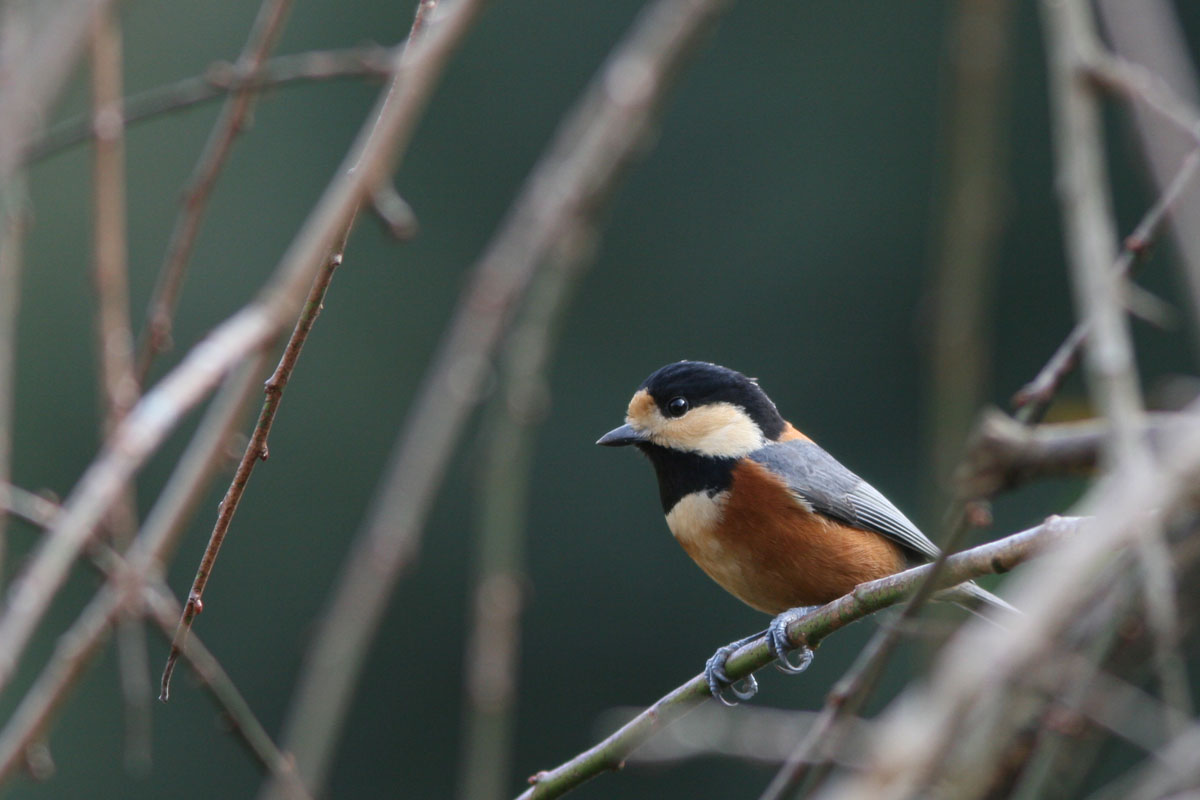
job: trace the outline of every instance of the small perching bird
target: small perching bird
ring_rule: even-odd
[[[659,368],[642,383],[628,405],[626,423],[599,438],[597,445],[635,446],[650,459],[657,476],[662,507],[672,534],[697,564],[722,587],[753,608],[776,616],[767,630],[767,642],[784,672],[800,672],[812,661],[812,651],[802,647],[798,663],[788,661],[787,618],[847,594],[858,585],[931,561],[939,549],[882,494],[849,470],[787,421],[755,381],[736,371],[710,363],[682,361]],[[740,699],[749,699],[758,689],[751,675],[744,690],[731,686],[724,665],[733,651],[756,636],[720,648],[705,667],[712,694],[723,702],[726,686]],[[965,583],[938,596],[969,606],[983,604],[1012,611],[1016,609],[973,583]]]

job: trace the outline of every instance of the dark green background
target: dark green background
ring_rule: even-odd
[[[716,646],[760,628],[765,620],[712,585],[675,545],[661,519],[651,471],[635,454],[594,448],[596,437],[620,422],[629,393],[657,365],[684,357],[716,361],[757,376],[785,414],[933,532],[937,527],[924,419],[926,360],[950,4],[841,2],[738,4],[690,71],[668,109],[655,147],[618,194],[596,263],[580,287],[549,375],[553,402],[537,440],[528,532],[529,603],[524,622],[518,734],[511,786],[594,742],[596,717],[612,706],[646,704],[695,673]],[[312,627],[466,274],[563,114],[633,18],[639,2],[493,2],[449,71],[398,174],[397,186],[419,214],[421,236],[398,246],[369,218],[360,223],[287,394],[271,439],[271,460],[257,469],[214,574],[197,627],[272,732],[277,733]],[[399,586],[369,662],[332,775],[331,796],[447,797],[456,786],[466,605],[479,446],[472,427],[425,532],[419,561]],[[182,300],[174,360],[206,331],[253,296],[332,174],[376,97],[377,85],[351,81],[277,91],[262,101],[219,184]],[[89,282],[89,153],[82,148],[39,164],[31,173],[34,215],[22,292],[14,481],[65,495],[96,452],[97,426]],[[1015,13],[1006,136],[1011,151],[998,266],[987,318],[992,348],[986,394],[999,403],[1038,369],[1072,324],[1052,180],[1042,51],[1035,6],[1025,1]],[[170,705],[154,707],[154,764],[149,776],[132,778],[122,770],[122,713],[112,648],[71,699],[49,739],[59,773],[41,787],[19,779],[12,797],[246,797],[256,791],[260,775],[183,669]],[[217,114],[212,105],[135,127],[128,141],[133,308],[143,310],[175,215],[177,197]],[[214,60],[237,56],[257,4],[214,1],[124,5],[129,92],[200,73]],[[395,41],[407,32],[413,4],[300,0],[278,52]],[[680,768],[631,770],[579,790],[578,797],[757,796],[771,772],[718,759]],[[814,709],[873,626],[868,623],[829,640],[805,677],[764,676],[760,704]],[[0,704],[6,714],[96,583],[83,566],[23,664],[21,679]],[[1193,367],[1187,333],[1137,328],[1147,385]],[[1112,127],[1121,229],[1134,225],[1148,199],[1121,115]],[[1029,524],[1069,503],[1075,489],[1063,483],[1000,502],[997,533]],[[206,500],[169,575],[183,597],[211,525],[220,486]],[[145,508],[195,424],[194,416],[146,470],[139,490]],[[1165,251],[1148,268],[1145,283],[1168,299],[1182,297]],[[19,525],[11,531],[10,577],[34,535]],[[893,692],[919,657],[905,650],[884,689]],[[60,116],[84,108],[79,84],[68,91]],[[166,647],[152,635],[155,674]]]

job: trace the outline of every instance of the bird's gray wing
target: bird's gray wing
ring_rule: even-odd
[[[748,456],[785,479],[790,489],[812,509],[851,526],[879,533],[897,542],[924,560],[931,560],[938,555],[938,548],[882,494],[844,466],[815,443],[803,439],[768,444]]]

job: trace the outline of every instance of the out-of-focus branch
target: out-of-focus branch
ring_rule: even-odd
[[[1104,422],[1095,420],[1035,426],[1025,425],[992,408],[983,414],[973,434],[966,459],[956,475],[956,481],[965,497],[988,497],[1045,477],[1092,474],[1098,467],[1104,441],[1109,437],[1109,428]],[[1189,422],[1186,416],[1169,413],[1147,414],[1144,434],[1153,449],[1158,450]]]
[[[13,434],[13,412],[15,393],[15,373],[16,339],[25,220],[25,183],[23,174],[12,176],[7,185],[0,186],[0,486],[10,481]],[[0,516],[0,577],[4,574],[5,559],[7,554],[5,520]]]
[[[171,650],[161,679],[160,698],[164,702],[168,699],[171,676],[182,646],[196,617],[203,609],[202,596],[220,549],[254,468],[260,460],[265,461],[269,457],[268,438],[285,389],[305,343],[320,312],[335,271],[342,263],[345,247],[357,217],[357,210],[347,221],[343,232],[321,271],[317,274],[276,369],[266,383],[264,389],[266,395],[256,426],[244,451],[230,486],[220,504],[217,518],[172,641]],[[404,46],[406,51],[420,34],[428,17],[436,7],[438,0],[422,0],[417,8],[410,34]],[[389,96],[395,91],[398,77],[394,77]],[[378,186],[371,197],[376,197],[380,190]],[[278,6],[271,13],[278,14]]]
[[[500,357],[500,386],[487,413],[483,436],[486,443],[472,609],[466,653],[466,716],[459,796],[465,800],[495,800],[507,796],[515,716],[521,614],[525,587],[524,540],[535,427],[545,414],[549,400],[546,372],[563,318],[573,296],[582,263],[578,260],[540,271],[534,281],[522,315],[509,336]]]
[[[369,197],[394,165],[398,153],[407,143],[439,74],[478,7],[468,0],[460,0],[430,24],[428,33],[409,52],[396,51],[399,90],[385,94],[345,159],[342,166],[255,301],[223,322],[135,405],[65,501],[63,517],[39,547],[21,578],[13,585],[0,624],[0,688],[6,685],[36,626],[78,554],[136,470],[160,444],[179,419],[217,384],[232,368],[273,341],[284,325],[295,318],[312,280],[361,203]]]
[[[48,116],[48,111],[85,46],[93,16],[112,5],[112,0],[63,0],[48,13],[30,14],[34,2],[11,2],[3,7],[3,37],[0,41],[0,73],[6,78],[0,86],[0,107],[5,111],[0,117],[0,192],[8,191],[10,182],[19,170],[29,143]]]
[[[129,305],[125,176],[124,124],[121,115],[123,56],[122,34],[118,18],[111,9],[98,10],[93,21],[91,55],[92,120],[95,139],[93,174],[93,284],[96,300],[95,348],[98,367],[102,435],[107,438],[137,399],[140,381],[134,376]],[[145,638],[139,616],[130,613],[119,621],[117,634],[121,684],[124,699],[126,734],[126,761],[132,771],[146,771],[151,760],[151,731],[149,666]],[[125,491],[106,515],[106,526],[115,545],[123,551],[136,530],[136,503],[132,486]]]
[[[1153,206],[1147,212],[1131,234],[1125,238],[1113,270],[1121,281],[1132,274],[1156,240],[1164,224],[1185,192],[1191,185],[1200,165],[1200,148],[1187,156],[1172,180]],[[1088,335],[1089,321],[1081,320],[1035,377],[1018,391],[1011,400],[1020,421],[1029,422],[1038,420],[1052,401],[1063,381],[1076,366],[1079,354]]]
[[[124,99],[123,114],[127,127],[219,99],[235,92],[261,92],[296,84],[352,78],[386,78],[392,74],[390,49],[380,46],[369,45],[341,49],[312,51],[275,57],[264,61],[253,71],[225,62],[216,62],[203,74],[151,89]],[[70,148],[89,141],[93,135],[88,117],[73,117],[53,125],[32,141],[25,156],[27,162],[36,162],[56,155]]]
[[[139,384],[144,382],[154,358],[169,347],[174,315],[189,260],[213,189],[233,146],[235,138],[241,131],[252,108],[255,95],[254,89],[237,89],[227,98],[202,152],[185,187],[182,202],[151,297],[136,361],[136,372]],[[281,33],[291,8],[292,0],[263,0],[248,39],[233,69],[251,81],[256,77],[264,61]]]
[[[128,567],[120,576],[120,583],[105,587],[89,604],[80,617],[60,639],[57,653],[44,669],[35,684],[39,690],[26,693],[18,707],[18,713],[9,718],[0,734],[0,775],[10,774],[46,726],[106,637],[117,615],[124,610],[125,602],[115,602],[139,576],[157,576],[177,540],[184,519],[194,508],[225,453],[226,444],[252,389],[263,362],[261,356],[231,375],[213,403],[126,556]],[[47,536],[66,511],[54,511],[47,527]],[[44,513],[45,507],[31,506]]]
[[[96,296],[96,343],[101,389],[101,404],[104,433],[109,434],[138,398],[138,382],[133,375],[132,338],[130,323],[126,228],[124,125],[121,115],[122,73],[123,69],[121,31],[115,15],[105,10],[94,19],[92,41],[92,87],[93,107],[92,122],[95,138],[93,174],[93,284]]]
[[[962,443],[985,392],[991,345],[985,331],[991,311],[988,301],[997,252],[997,241],[1003,226],[1006,189],[1008,91],[1013,5],[1005,0],[959,0],[953,4],[952,22],[944,40],[946,87],[941,91],[942,141],[939,151],[949,155],[940,160],[938,203],[940,210],[936,246],[936,273],[929,282],[933,302],[932,329],[928,339],[930,375],[926,422],[933,476],[939,495],[960,457]]]
[[[1066,247],[1079,318],[1089,322],[1085,363],[1093,398],[1112,425],[1110,458],[1124,467],[1142,466],[1144,449],[1139,436],[1142,409],[1130,338],[1117,278],[1110,269],[1117,256],[1117,238],[1105,161],[1101,110],[1096,90],[1086,79],[1086,68],[1099,48],[1089,9],[1079,0],[1042,4],[1050,73],[1051,106],[1054,113],[1054,149]]]
[[[1153,468],[1129,475],[1122,483],[1104,482],[1090,491],[1080,505],[1093,515],[1086,535],[1071,537],[1009,582],[1006,596],[1026,614],[1007,622],[1005,631],[982,621],[969,623],[947,644],[933,667],[928,682],[909,690],[881,717],[882,727],[862,773],[830,788],[822,798],[876,797],[887,800],[920,796],[936,768],[954,753],[953,745],[965,725],[977,729],[1008,701],[1011,683],[1037,663],[1046,663],[1066,627],[1106,575],[1101,565],[1111,562],[1113,553],[1147,535],[1157,535],[1156,523],[1148,517],[1152,509],[1159,519],[1167,519],[1183,504],[1190,503],[1200,472],[1200,407],[1191,407],[1185,428],[1167,442]]]
[[[1084,79],[1089,66],[1100,62],[1101,47],[1097,38],[1091,4],[1082,0],[1043,3],[1043,18],[1050,64],[1050,92],[1054,123],[1054,141],[1068,258],[1079,318],[1090,325],[1085,348],[1085,367],[1091,396],[1111,426],[1107,455],[1111,481],[1120,482],[1151,467],[1150,452],[1142,434],[1144,412],[1129,323],[1123,309],[1121,281],[1109,267],[1115,261],[1116,233],[1106,169],[1100,101],[1096,87]],[[1154,632],[1155,661],[1165,693],[1181,708],[1191,708],[1187,676],[1177,650],[1180,628],[1171,558],[1160,533],[1141,537],[1138,547],[1141,587],[1146,600],[1147,618]]]
[[[112,624],[113,618],[133,615],[142,605],[167,639],[171,638],[180,609],[161,579],[145,576],[129,581],[130,565],[115,551],[102,545],[97,548],[92,560],[96,567],[109,578],[110,583],[68,635],[61,638],[51,663],[56,667],[43,673],[22,700],[0,739],[0,782],[22,765],[28,750],[47,728],[54,713],[66,696],[64,686],[71,684],[85,668],[105,638],[102,631]],[[200,641],[194,638],[185,643],[183,654],[218,706],[226,713],[235,733],[264,767],[288,783],[293,797],[304,798],[307,794],[294,778],[293,764],[276,747],[220,664]],[[48,527],[62,510],[55,504],[9,487],[6,499],[18,499],[27,519],[43,527]],[[145,583],[140,598],[134,595],[140,583]]]
[[[1173,4],[1165,0],[1144,0],[1135,6],[1118,0],[1102,0],[1097,5],[1109,39],[1118,55],[1129,62],[1146,66],[1145,74],[1152,75],[1156,93],[1169,92],[1172,97],[1181,99],[1178,106],[1192,109],[1191,118],[1195,120],[1194,110],[1200,101],[1195,70]],[[1195,147],[1200,131],[1193,122],[1187,130],[1147,101],[1136,103],[1133,109],[1135,126],[1142,144],[1142,150],[1155,183],[1162,192],[1176,173],[1183,158]],[[1181,256],[1178,265],[1189,288],[1193,321],[1200,315],[1200,192],[1192,191],[1181,197],[1172,216],[1171,234]]]
[[[398,441],[367,522],[353,546],[306,662],[286,725],[285,745],[295,756],[310,791],[321,786],[370,641],[400,571],[412,558],[423,522],[466,419],[488,374],[490,358],[514,308],[535,274],[551,260],[563,265],[588,257],[599,214],[624,170],[640,154],[676,75],[728,0],[663,0],[647,8],[586,91],[531,174],[503,224],[475,266],[471,282],[436,353]]]
[[[530,778],[531,787],[520,796],[520,800],[542,800],[559,796],[605,771],[618,769],[626,756],[648,738],[711,697],[705,675],[699,674],[666,695],[603,741],[552,770],[540,772]],[[794,647],[804,644],[812,647],[836,631],[868,615],[898,602],[924,583],[932,569],[932,565],[924,565],[879,580],[859,585],[854,591],[788,624],[787,635]],[[1039,526],[951,556],[947,559],[936,588],[943,588],[988,574],[1007,571],[1061,539],[1079,531],[1089,520],[1078,518],[1052,518]],[[769,651],[763,636],[738,649],[728,660],[727,673],[737,681],[771,663],[774,657]]]

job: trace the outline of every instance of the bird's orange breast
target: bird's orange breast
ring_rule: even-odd
[[[685,550],[710,577],[745,603],[771,615],[793,607],[826,603],[852,590],[856,585],[897,572],[906,567],[901,547],[880,534],[847,526],[810,508],[800,501],[781,479],[756,462],[743,460],[733,470],[731,487],[711,497],[702,491],[683,497],[667,515],[668,526]]]

